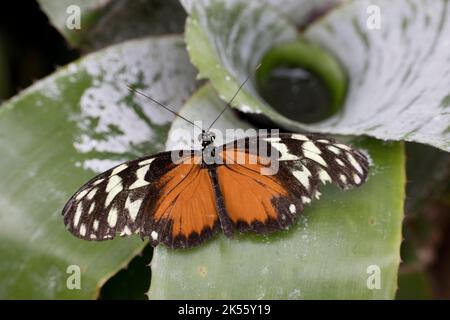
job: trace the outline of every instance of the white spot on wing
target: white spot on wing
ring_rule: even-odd
[[[316,146],[313,142],[309,141],[302,143],[302,148],[303,150],[307,150],[314,153],[321,154],[321,150],[318,148]]]
[[[292,134],[291,138],[297,140],[305,141],[309,141],[309,140],[305,135],[299,134]]]
[[[110,211],[108,215],[107,221],[109,225],[111,228],[115,227],[115,226],[117,222],[118,214],[117,209],[113,207]]]
[[[121,183],[121,178],[117,176],[112,176],[108,182],[107,186],[106,187],[106,192],[110,192],[117,184]]]
[[[74,217],[73,223],[74,227],[77,227],[81,216],[82,210],[82,205],[83,204],[79,203],[76,210]]]
[[[100,179],[94,182],[93,185],[94,186],[98,185],[99,184],[104,181],[104,178],[103,178],[101,179]]]
[[[342,149],[349,151],[353,150],[352,149],[346,145],[342,144],[336,144],[336,146]]]
[[[302,196],[301,198],[303,203],[310,203],[311,201],[311,199],[310,198],[306,196]]]
[[[353,156],[352,154],[348,153],[347,152],[347,157],[349,161],[356,170],[361,174],[363,174],[363,170],[359,163],[356,160]]]
[[[279,138],[266,138],[265,141],[267,141],[271,142],[271,146],[278,150],[281,154],[281,157],[277,160],[279,161],[283,161],[297,160],[301,159],[297,156],[289,153],[289,151],[287,147],[284,143],[278,142],[282,140]]]
[[[145,186],[149,184],[149,182],[144,179],[146,174],[150,167],[150,164],[149,164],[142,167],[136,171],[136,175],[137,179],[129,188],[129,190],[130,190],[138,188]]]
[[[345,163],[341,160],[338,158],[336,158],[336,162],[341,166],[345,166]]]
[[[149,164],[151,164],[154,160],[156,158],[152,158],[150,159],[144,160],[138,163],[139,166],[143,166]]]
[[[130,197],[127,197],[125,204],[125,207],[128,211],[132,221],[134,222],[139,211],[140,207],[142,203],[142,199],[138,199],[134,201],[131,201]]]
[[[108,207],[117,194],[123,190],[122,183],[122,181],[120,177],[116,175],[111,177],[106,188],[106,192],[108,193],[105,202],[105,207]]]
[[[309,179],[309,178],[311,175],[310,171],[304,166],[303,167],[302,171],[298,170],[293,171],[292,173],[306,189],[309,189],[310,184]]]
[[[316,153],[312,152],[308,150],[304,150],[304,153],[305,157],[306,157],[326,167],[327,167],[327,165],[323,158],[319,155]]]
[[[105,207],[108,207],[109,205],[118,193],[120,193],[123,189],[121,183],[120,183],[109,192],[105,201]]]
[[[153,240],[157,240],[158,238],[158,233],[156,231],[152,231],[151,233],[151,237]]]
[[[325,170],[321,169],[320,168],[319,174],[319,178],[323,184],[326,184],[326,182],[331,182],[332,180],[328,173]]]
[[[95,202],[93,202],[90,206],[88,213],[89,214],[91,214],[93,211],[95,207]]]
[[[86,228],[84,224],[83,223],[80,227],[80,232],[79,230],[80,235],[84,237],[86,233]]]
[[[88,193],[87,198],[90,200],[92,200],[96,193],[98,189],[96,188],[93,189]]]
[[[129,226],[125,226],[121,233],[120,232],[120,236],[129,235],[131,235],[131,230],[127,227]]]
[[[339,176],[341,181],[345,184],[347,183],[347,178],[344,174],[340,174],[340,176]]]
[[[356,184],[360,184],[361,182],[361,178],[356,174],[354,174],[353,177],[354,181]]]
[[[129,166],[126,164],[122,164],[118,166],[111,172],[111,176],[113,176],[119,173],[127,168]]]
[[[98,230],[99,222],[98,220],[94,220],[93,225],[94,232],[95,231],[97,231]]]
[[[89,191],[89,189],[86,189],[82,191],[76,196],[75,200],[76,199],[78,201],[82,199]]]
[[[289,209],[290,212],[292,213],[296,213],[296,206],[294,204],[290,204]]]
[[[332,145],[328,146],[327,145],[327,149],[337,155],[339,155],[341,152],[342,151],[338,148]]]

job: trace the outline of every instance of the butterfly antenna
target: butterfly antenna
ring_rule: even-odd
[[[236,92],[233,96],[227,103],[225,107],[218,115],[208,128],[206,131],[210,131],[209,130],[228,108],[231,108],[231,104],[240,91],[246,83],[250,78],[250,74],[242,83],[239,87]],[[262,65],[260,64],[256,67],[255,71]]]
[[[144,97],[155,103],[176,116],[184,120],[189,123],[198,128],[203,132],[204,132],[204,130],[192,121],[182,116],[176,112],[172,110],[165,105],[159,101],[136,89],[131,86],[132,85],[126,84],[127,88],[131,91]]]

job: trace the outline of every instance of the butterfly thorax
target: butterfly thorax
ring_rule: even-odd
[[[207,167],[213,164],[214,163],[215,153],[215,147],[214,145],[215,135],[213,132],[207,131],[203,131],[201,135],[199,137],[200,142],[201,140],[202,148],[202,165],[203,167]]]
[[[208,131],[204,131],[199,135],[199,139],[201,142],[202,146],[202,150],[204,150],[207,146],[212,145],[213,145],[215,138],[215,134],[212,132]]]

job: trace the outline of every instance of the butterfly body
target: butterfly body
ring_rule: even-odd
[[[162,243],[171,248],[190,248],[201,244],[222,230],[227,237],[232,238],[235,231],[243,232],[268,233],[289,227],[304,210],[304,206],[320,196],[319,184],[333,182],[343,189],[361,185],[367,179],[368,163],[366,156],[356,149],[322,136],[290,133],[249,137],[220,146],[214,146],[214,135],[204,131],[201,137],[202,149],[167,152],[123,163],[95,177],[74,194],[63,209],[64,221],[70,232],[85,240],[100,240],[111,239],[117,234],[124,236],[135,234],[148,238],[153,246]]]

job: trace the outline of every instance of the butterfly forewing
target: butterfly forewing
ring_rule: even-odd
[[[255,150],[260,151],[262,145],[267,144],[269,148],[268,155],[270,156],[274,151],[278,155],[273,159],[278,159],[281,168],[287,168],[298,182],[308,190],[313,192],[320,183],[332,182],[344,189],[362,184],[366,181],[369,165],[367,156],[358,150],[328,137],[316,134],[303,134],[284,133],[274,136],[258,136],[245,138],[243,142],[237,140],[223,147],[226,149],[242,149],[251,152]]]
[[[304,211],[304,206],[320,196],[319,188],[320,184],[333,183],[344,189],[363,184],[367,177],[369,163],[366,156],[359,151],[329,138],[318,135],[286,133],[274,136],[257,136],[235,141],[223,147],[224,154],[232,152],[257,153],[260,158],[264,158],[264,153],[260,153],[262,146],[266,145],[268,159],[277,159],[276,171],[271,175],[265,176],[260,174],[263,165],[250,165],[235,163],[219,167],[219,182],[224,195],[225,205],[235,227],[241,231],[252,231],[265,233],[285,228],[291,224],[300,213]]]
[[[299,158],[298,160],[293,160],[291,172],[301,184],[314,190],[320,183],[332,182],[344,189],[354,186],[358,186],[364,183],[367,177],[369,163],[367,158],[362,152],[347,145],[336,141],[330,138],[317,135],[295,134],[282,134],[276,148],[284,144],[286,147],[279,150],[292,154]],[[291,167],[291,163],[281,161],[281,165]]]
[[[158,183],[159,195],[156,200],[149,204],[146,210],[151,213],[143,223],[143,234],[148,235],[153,246],[161,242],[172,248],[185,248],[199,245],[214,235],[219,229],[219,223],[214,194],[208,170],[203,168],[199,163],[195,164],[186,164],[177,166],[165,174]]]
[[[121,235],[143,234],[143,221],[147,219],[145,209],[150,203],[155,202],[159,194],[157,187],[158,179],[176,165],[171,161],[170,152],[160,154],[131,161],[121,164],[97,176],[84,185],[81,189],[74,194],[63,209],[64,220],[67,227],[72,233],[81,238],[89,240],[101,240],[113,238],[117,233]]]

